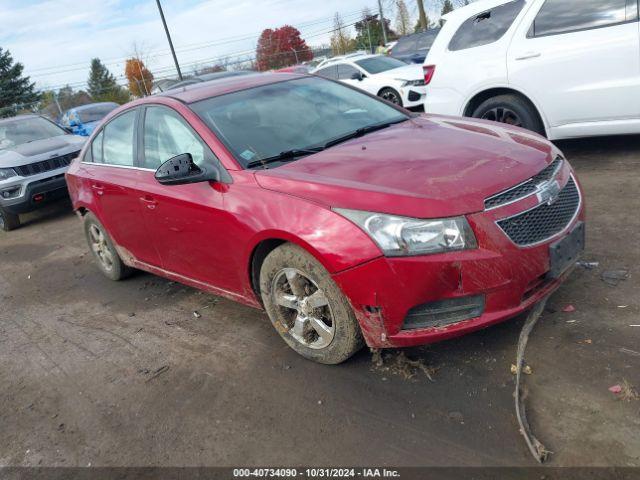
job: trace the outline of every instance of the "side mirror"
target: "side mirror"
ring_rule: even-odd
[[[196,183],[208,181],[220,182],[220,172],[213,166],[207,167],[206,169],[198,167],[194,162],[190,153],[184,153],[171,158],[165,162],[156,170],[155,177],[160,184],[167,185],[176,185]]]
[[[364,77],[362,73],[360,72],[354,72],[351,77],[352,80],[355,80],[362,81]]]

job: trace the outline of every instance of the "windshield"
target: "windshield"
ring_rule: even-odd
[[[355,63],[357,64],[370,74],[376,74],[406,66],[404,62],[391,57],[383,56],[377,56],[356,61]]]
[[[81,123],[88,123],[98,121],[102,119],[113,110],[119,106],[116,104],[108,104],[106,105],[98,105],[77,110],[77,113]]]
[[[241,164],[246,167],[250,163],[277,156],[283,152],[322,146],[331,141],[368,126],[401,121],[410,118],[406,114],[381,101],[338,83],[315,77],[307,77],[258,87],[212,98],[195,103],[190,106],[228,147]]]
[[[49,138],[66,134],[66,132],[51,122],[41,117],[30,117],[28,118],[11,120],[0,123],[0,150],[4,150],[35,141]]]

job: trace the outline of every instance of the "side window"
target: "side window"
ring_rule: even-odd
[[[316,72],[316,75],[331,79],[337,79],[337,68],[334,64],[333,66],[326,67]]]
[[[534,22],[530,36],[538,36],[553,35],[589,29],[610,26],[638,19],[638,4],[636,0],[547,0],[540,10]]]
[[[190,153],[196,165],[203,166],[213,155],[211,151],[190,127],[186,123],[181,116],[172,110],[162,107],[148,107],[145,114],[144,131],[144,168],[157,169],[162,163],[179,154]]]
[[[354,74],[360,73],[356,68],[350,65],[345,64],[341,64],[337,66],[338,78],[340,80],[346,80],[351,79]]]
[[[516,0],[499,6],[474,16],[463,23],[453,37],[449,45],[449,50],[454,51],[462,50],[489,44],[496,42],[503,37],[525,5],[525,0]]]
[[[91,161],[94,163],[103,163],[103,137],[104,129],[95,137],[92,143],[91,148],[91,154],[85,157],[85,161]]]
[[[99,136],[103,136],[102,143],[102,163],[113,165],[130,166],[134,166],[134,149],[136,110],[131,110],[117,117],[108,123],[103,129]]]

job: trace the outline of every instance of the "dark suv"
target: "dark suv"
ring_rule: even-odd
[[[24,115],[0,120],[0,230],[11,231],[20,225],[19,215],[33,210],[49,201],[65,196],[67,192],[64,174],[72,160],[77,157],[85,141],[83,137],[73,135],[45,118],[37,115]]]
[[[423,63],[434,41],[441,28],[426,30],[426,31],[404,36],[400,38],[389,54],[393,57],[410,64],[413,63]]]

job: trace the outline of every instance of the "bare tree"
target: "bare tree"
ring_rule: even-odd
[[[397,8],[396,23],[396,29],[398,34],[402,36],[411,33],[411,20],[410,15],[408,9],[404,0],[397,0],[396,3]]]

